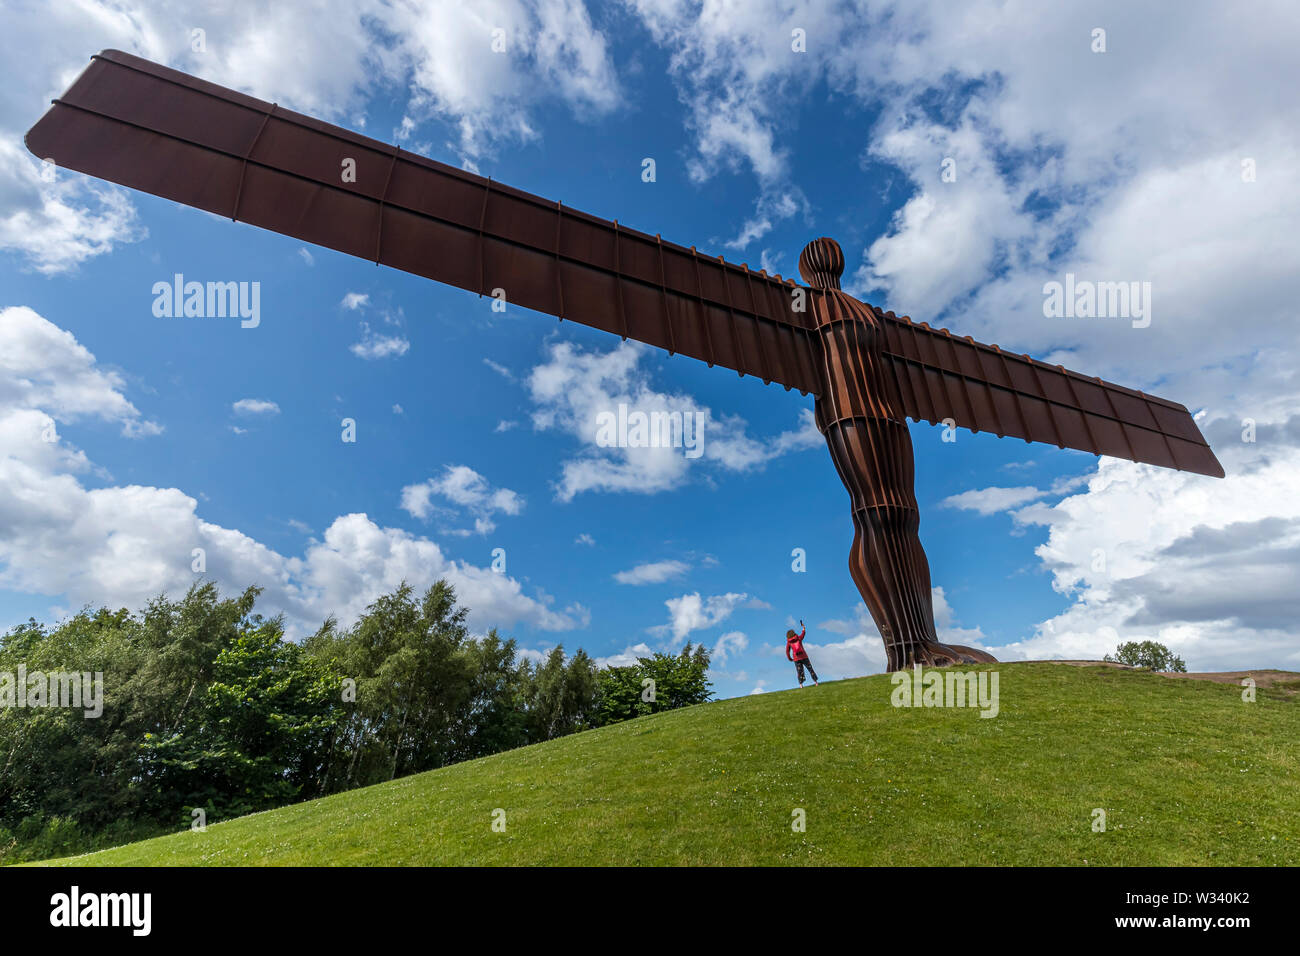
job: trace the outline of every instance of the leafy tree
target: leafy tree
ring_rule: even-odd
[[[332,619],[304,645],[311,655],[332,660],[342,676],[355,682],[356,700],[348,708],[340,739],[335,739],[332,749],[338,758],[327,771],[327,789],[346,789],[446,765],[462,750],[452,732],[468,737],[464,714],[475,706],[475,664],[484,660],[470,642],[464,621],[468,610],[456,606],[454,588],[439,580],[417,602],[411,587],[404,582],[392,593],[378,598],[350,630],[340,633]]]
[[[1165,645],[1152,641],[1142,642],[1127,642],[1119,645],[1114,657],[1106,655],[1103,660],[1165,672],[1187,672],[1184,661],[1172,653]]]
[[[285,640],[280,621],[246,620],[232,645],[219,651],[212,664],[210,681],[168,736],[147,732],[141,746],[142,761],[161,814],[183,812],[182,822],[188,823],[190,807],[205,807],[219,819],[286,804],[315,791],[321,763],[334,728],[343,718],[339,692],[341,678],[323,663],[306,656],[300,647]]]
[[[516,643],[513,639],[502,641],[493,628],[483,639],[467,641],[463,649],[471,676],[467,696],[450,733],[449,761],[461,761],[513,749],[528,742],[523,672],[516,658]]]
[[[548,740],[594,726],[598,696],[598,685],[595,664],[581,648],[567,664],[562,645],[551,649],[542,665],[530,667],[527,662],[521,667],[527,737],[529,742]]]
[[[711,684],[707,677],[709,654],[703,644],[693,647],[689,642],[677,656],[656,653],[651,657],[638,658],[636,665],[606,668],[597,674],[600,695],[596,724],[603,725],[663,711],[705,702],[711,695]]]

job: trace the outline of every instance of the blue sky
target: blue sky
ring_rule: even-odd
[[[402,577],[421,587],[444,573],[456,583],[479,631],[495,626],[533,653],[561,644],[609,659],[701,641],[715,649],[714,688],[723,697],[792,685],[781,635],[800,616],[822,676],[845,677],[884,669],[879,638],[846,571],[851,528],[847,496],[809,419],[812,399],[511,306],[501,315],[477,296],[64,172],[46,184],[20,137],[95,51],[115,46],[213,79],[606,218],[788,276],[808,239],[833,235],[847,253],[846,287],[877,305],[1204,409],[1202,425],[1230,474],[1223,482],[963,432],[949,444],[928,424],[912,425],[919,499],[942,636],[987,647],[1002,658],[1099,656],[1124,639],[1162,639],[1198,667],[1297,666],[1293,609],[1298,532],[1293,248],[1297,141],[1268,91],[1294,71],[1278,35],[1296,37],[1294,17],[1280,13],[1272,30],[1228,21],[1196,4],[1181,36],[1118,5],[1017,14],[974,3],[960,29],[938,7],[556,3],[354,4],[318,18],[292,2],[229,15],[219,5],[54,7],[4,3],[11,88],[0,103],[0,136],[11,171],[0,185],[0,428],[6,490],[0,497],[0,624],[58,617],[84,604],[130,605],[192,581],[191,548],[205,548],[208,574],[228,590],[257,582],[299,635],[333,611],[346,621]],[[596,447],[589,417],[629,399],[643,406],[708,411],[705,454]],[[1044,318],[1041,285],[1070,271],[1098,279],[1153,281],[1158,297],[1153,324]],[[152,286],[178,272],[188,279],[260,282],[262,322],[154,317]],[[1210,36],[1226,90],[1212,89],[1181,65]],[[1255,320],[1224,329],[1225,302],[1248,302]],[[35,431],[52,419],[60,440],[36,444]],[[1104,21],[1110,48],[1094,53],[1092,30]],[[791,549],[807,551],[807,573],[791,571]],[[957,183],[939,178],[944,157],[956,158]],[[356,420],[357,442],[340,441],[342,418]],[[494,548],[505,549],[505,575],[490,570]],[[655,159],[656,182],[641,181],[643,158]],[[791,50],[793,30],[804,30],[808,52]],[[1243,157],[1268,174],[1244,181]],[[506,53],[489,48],[496,28],[505,30]],[[1240,440],[1248,416],[1262,437]]]

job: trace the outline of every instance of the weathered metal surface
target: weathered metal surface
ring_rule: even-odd
[[[871,307],[841,291],[839,278],[845,264],[837,243],[824,237],[807,245],[800,259],[801,274],[814,288],[810,297],[823,357],[825,388],[815,402],[815,421],[826,439],[833,462],[849,494],[855,533],[849,557],[849,571],[884,640],[889,671],[919,663],[932,665],[993,660],[981,651],[942,644],[935,633],[929,565],[919,537],[919,509],[914,493],[914,458],[902,401],[891,380],[892,358],[883,351],[887,320]]]
[[[25,138],[31,152],[57,165],[485,295],[502,289],[507,301],[807,392],[817,384],[805,317],[791,308],[794,284],[581,212],[118,51],[102,52]],[[355,181],[344,179],[344,160],[352,160]]]
[[[949,418],[959,427],[1223,478],[1224,472],[1185,406],[1012,353],[912,321],[875,310],[880,319],[893,382],[908,417],[936,424]]]

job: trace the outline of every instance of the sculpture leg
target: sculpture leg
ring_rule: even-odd
[[[927,560],[919,538],[919,510],[913,493],[914,473],[912,446],[905,422],[881,418],[858,417],[831,422],[822,429],[838,471],[851,497],[855,535],[849,559],[850,572],[884,639],[890,672],[918,663],[931,666],[994,661],[986,652],[939,642],[934,626],[930,573]],[[825,420],[819,408],[819,426]]]

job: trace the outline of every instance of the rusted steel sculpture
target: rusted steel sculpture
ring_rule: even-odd
[[[804,249],[798,265],[807,287],[606,221],[127,54],[103,51],[25,137],[29,150],[57,165],[481,294],[502,290],[513,303],[682,354],[815,396],[816,420],[852,502],[855,532],[849,571],[885,640],[890,671],[911,665],[993,660],[982,651],[939,643],[934,626],[928,563],[919,538],[908,417],[1219,477],[1225,473],[1184,406],[937,330],[859,301],[839,289],[844,255],[833,239],[817,239]]]

